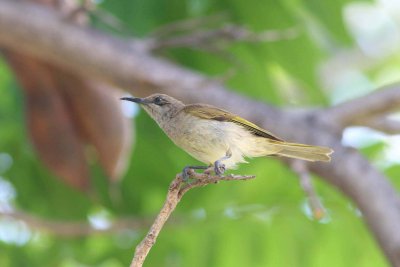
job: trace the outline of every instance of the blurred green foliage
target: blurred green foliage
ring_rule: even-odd
[[[285,266],[289,267],[302,266],[312,267],[327,266],[386,266],[385,260],[355,207],[335,189],[319,180],[315,180],[316,188],[328,211],[328,217],[318,223],[310,217],[305,198],[296,176],[285,166],[273,159],[253,159],[250,164],[241,166],[236,172],[256,175],[257,179],[251,181],[222,183],[191,191],[184,198],[173,215],[172,222],[166,225],[144,266]],[[330,101],[328,93],[322,89],[317,67],[333,53],[320,41],[321,37],[333,47],[350,47],[355,45],[344,24],[342,16],[343,8],[352,1],[284,0],[276,1],[202,0],[172,1],[150,0],[104,0],[99,7],[117,16],[136,36],[145,37],[159,27],[176,21],[228,13],[228,21],[259,31],[270,29],[285,29],[295,26],[300,29],[299,36],[289,40],[252,44],[234,44],[228,49],[239,63],[234,64],[219,56],[190,49],[170,49],[162,54],[179,63],[212,76],[221,76],[232,67],[239,72],[227,82],[229,87],[245,95],[277,105],[327,106]],[[16,193],[14,203],[17,208],[50,220],[86,220],[88,215],[99,210],[107,210],[113,218],[154,216],[161,207],[170,181],[185,165],[196,163],[193,159],[172,144],[155,124],[141,111],[136,118],[136,142],[129,169],[116,191],[117,199],[109,198],[104,183],[104,175],[93,165],[95,192],[90,196],[72,190],[49,173],[38,160],[29,142],[24,123],[23,101],[21,92],[5,62],[0,61],[0,152],[11,156],[13,162],[10,168],[0,172],[0,176],[14,186]],[[112,235],[95,235],[78,238],[62,238],[50,235],[34,233],[24,242],[6,242],[0,233],[0,266],[112,266],[127,266],[132,258],[135,246],[148,229],[143,228]],[[383,148],[380,144],[364,150],[366,156],[376,157]],[[399,166],[394,166],[387,170],[387,176],[394,177],[400,174]],[[106,28],[95,18],[96,27]]]

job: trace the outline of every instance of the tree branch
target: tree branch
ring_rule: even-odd
[[[324,117],[337,123],[343,128],[358,122],[374,117],[382,116],[399,109],[400,105],[400,84],[396,83],[377,90],[372,93],[362,97],[356,98],[335,106],[324,111]]]
[[[365,126],[380,131],[384,133],[393,135],[395,134],[399,134],[400,132],[400,121],[398,120],[387,118],[369,118],[371,119],[367,119],[364,121],[359,122],[358,125]]]
[[[363,102],[353,102],[354,106],[342,104],[335,108],[324,110],[297,112],[290,112],[272,107],[263,103],[246,98],[232,92],[220,84],[213,82],[197,72],[179,66],[151,55],[146,46],[146,41],[119,39],[93,30],[72,25],[50,10],[20,1],[1,0],[0,5],[0,45],[8,49],[22,52],[51,62],[83,76],[90,76],[100,80],[110,82],[128,90],[138,96],[147,95],[154,92],[162,92],[179,98],[187,103],[198,102],[213,104],[232,111],[291,141],[330,146],[335,150],[331,164],[317,163],[308,164],[308,168],[329,183],[337,187],[357,204],[364,218],[385,254],[393,266],[400,266],[400,232],[397,225],[400,220],[400,205],[397,193],[385,176],[381,173],[356,151],[341,144],[340,135],[344,125],[350,121],[347,117],[358,117],[370,114],[369,109],[375,112],[387,112],[386,106],[397,106],[400,98],[396,86],[380,91],[385,96],[377,103],[370,97],[365,97]]]
[[[170,184],[166,200],[163,206],[146,236],[136,248],[134,257],[130,266],[133,267],[141,267],[152,247],[155,243],[158,236],[164,225],[186,192],[194,188],[217,183],[220,181],[245,180],[255,178],[255,176],[236,176],[232,175],[224,176],[212,176],[204,173],[200,174],[190,170],[190,178],[195,180],[194,181],[184,182],[181,174],[178,174]]]

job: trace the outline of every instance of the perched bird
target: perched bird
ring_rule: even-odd
[[[258,157],[272,155],[282,156],[310,161],[330,161],[330,154],[334,151],[327,147],[309,145],[286,142],[271,133],[244,119],[229,112],[210,105],[202,104],[194,104],[186,105],[173,97],[163,94],[154,94],[145,98],[136,98],[124,97],[120,100],[128,100],[139,104],[157,123],[175,144],[200,161],[214,167],[216,175],[222,175],[226,169],[232,169],[239,163],[245,163],[245,157]],[[186,179],[188,169],[207,169],[209,166],[186,166],[182,172]]]

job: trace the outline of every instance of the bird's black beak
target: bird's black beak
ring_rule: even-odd
[[[152,102],[144,98],[135,98],[127,97],[123,97],[119,99],[121,100],[125,100],[133,102],[140,104],[148,104]]]

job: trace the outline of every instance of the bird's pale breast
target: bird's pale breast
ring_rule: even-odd
[[[265,155],[265,138],[256,137],[243,127],[232,122],[224,122],[213,120],[207,120],[185,114],[176,119],[175,123],[169,123],[168,128],[164,125],[160,125],[171,139],[179,146],[195,158],[207,164],[212,164],[217,160],[225,156],[229,149],[232,154],[231,158],[223,161],[227,168],[234,168],[237,163],[246,162],[244,156],[252,157]],[[174,125],[174,129],[171,128],[170,124]]]

